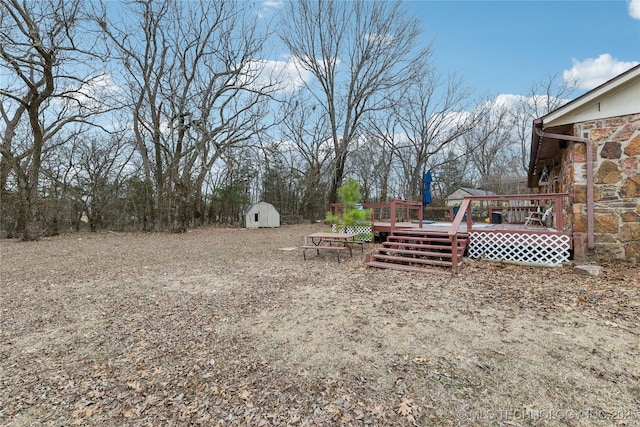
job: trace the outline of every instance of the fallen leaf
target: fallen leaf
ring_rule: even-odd
[[[404,399],[399,405],[397,410],[398,414],[399,414],[406,417],[411,416],[413,411],[412,404],[413,406],[414,400],[412,399]]]
[[[413,359],[413,362],[418,365],[424,365],[428,363],[427,359],[420,357],[418,357]]]

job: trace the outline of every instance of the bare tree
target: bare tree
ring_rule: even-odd
[[[466,186],[473,187],[472,179],[469,175],[469,156],[457,147],[449,147],[446,151],[438,154],[431,157],[429,167],[434,171],[432,187],[431,188],[434,199],[439,199],[444,201],[448,196],[461,187]]]
[[[392,188],[394,180],[392,174],[394,166],[401,161],[395,157],[399,154],[397,148],[400,144],[401,132],[398,121],[397,115],[391,113],[369,117],[367,124],[369,132],[354,151],[352,162],[354,174],[359,176],[364,200],[371,202],[387,202],[390,197],[402,197],[402,191],[400,187]]]
[[[528,172],[531,136],[531,124],[533,120],[549,113],[569,101],[570,95],[577,87],[577,81],[565,81],[560,75],[549,75],[547,79],[534,82],[531,86],[528,94],[520,98],[515,107],[511,113],[512,126],[519,144],[520,151],[521,169],[524,174]]]
[[[124,187],[124,183],[129,177],[129,162],[133,153],[129,143],[123,139],[123,135],[113,135],[104,137],[96,136],[88,137],[88,142],[76,140],[74,145],[70,147],[70,161],[73,171],[69,181],[76,190],[70,194],[76,202],[80,204],[87,217],[90,231],[95,232],[101,226],[106,226],[106,216],[115,219],[118,215],[108,211],[116,202]]]
[[[255,18],[244,4],[229,1],[176,3],[139,0],[130,11],[138,20],[129,27],[108,23],[106,13],[100,20],[101,25],[120,55],[129,89],[133,116],[133,127],[137,149],[142,158],[146,177],[154,186],[155,230],[160,231],[168,218],[174,231],[183,231],[188,223],[187,202],[203,184],[209,169],[226,151],[239,146],[265,127],[260,120],[266,115],[265,94],[273,86],[257,84],[260,74],[260,62],[256,60],[265,38],[258,34]]]
[[[43,154],[56,141],[62,142],[65,138],[53,138],[68,129],[76,133],[73,124],[90,123],[94,116],[104,111],[105,105],[94,102],[96,81],[105,77],[91,69],[90,64],[98,57],[93,46],[88,44],[92,38],[86,36],[91,30],[87,27],[81,0],[53,0],[33,2],[21,2],[17,0],[10,0],[0,4],[0,66],[7,75],[0,88],[1,105],[0,112],[5,125],[0,151],[3,157],[1,170],[2,186],[11,172],[14,176],[19,195],[24,240],[37,240],[40,235],[36,219],[38,190]],[[15,136],[18,129],[23,129],[26,134],[21,144],[16,144]]]
[[[389,195],[389,187],[391,168],[394,157],[393,150],[389,147],[393,147],[393,134],[382,134],[372,133],[363,137],[359,144],[352,151],[349,161],[349,175],[356,177],[360,184],[360,190],[363,202],[384,202],[388,201]]]
[[[508,159],[513,158],[511,150],[513,143],[511,130],[509,126],[509,111],[506,106],[498,105],[494,102],[488,102],[478,107],[475,113],[479,120],[472,130],[464,136],[465,150],[477,175],[477,179],[486,184],[490,184],[490,188],[483,188],[496,192],[500,192],[499,184],[503,178],[517,176],[518,170],[513,170]]]
[[[301,203],[301,214],[308,218],[314,219],[324,217],[326,192],[327,172],[332,156],[330,127],[326,116],[318,104],[304,92],[299,92],[292,95],[292,99],[281,105],[282,119],[279,128],[282,141],[280,147],[282,151],[291,150],[295,151],[302,164],[298,172],[303,178],[303,191]]]
[[[422,176],[426,171],[430,158],[443,150],[473,129],[477,122],[477,117],[472,114],[466,113],[470,100],[470,92],[463,84],[462,80],[456,75],[450,75],[445,79],[437,75],[433,70],[429,70],[421,81],[416,83],[394,110],[400,130],[406,137],[406,141],[396,145],[395,149],[397,153],[396,158],[401,162],[406,182],[406,193],[404,197],[411,200],[419,199],[422,191]]]
[[[142,160],[145,182],[154,188],[154,208],[152,213],[155,230],[162,229],[165,197],[165,172],[163,166],[163,155],[164,149],[162,142],[164,124],[161,115],[162,102],[161,88],[168,70],[168,44],[165,38],[162,23],[169,11],[169,2],[138,1],[132,4],[132,16],[140,19],[128,28],[117,28],[109,25],[105,11],[97,21],[119,52],[119,58],[125,70],[124,75],[129,97],[129,105],[132,111],[132,124],[136,147]]]
[[[299,203],[302,197],[299,193],[301,180],[300,178],[299,169],[294,167],[292,162],[295,157],[295,152],[281,149],[280,144],[275,141],[271,141],[263,143],[259,151],[258,163],[259,167],[257,168],[259,172],[255,190],[250,191],[252,194],[259,195],[258,200],[264,200],[274,205],[281,215],[297,215],[299,212]]]
[[[419,75],[420,65],[428,55],[430,46],[420,49],[416,47],[420,33],[417,20],[409,17],[400,2],[378,2],[359,0],[351,2],[337,2],[329,0],[310,0],[288,3],[281,26],[280,36],[300,68],[311,73],[316,81],[304,83],[327,118],[332,146],[332,175],[328,198],[329,202],[337,202],[337,189],[341,185],[350,148],[363,131],[362,125],[367,115],[389,108],[392,98]]]

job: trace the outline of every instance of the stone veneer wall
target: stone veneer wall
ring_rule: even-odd
[[[640,113],[627,116],[583,122],[574,126],[575,135],[591,138],[593,142],[595,164],[594,171],[595,252],[592,259],[598,262],[626,261],[636,264],[640,262]],[[572,194],[571,206],[567,206],[568,222],[573,227],[574,241],[574,260],[584,260],[588,259],[587,245],[586,170],[586,145],[581,143],[572,143],[565,152],[562,164],[574,167],[563,167],[561,181],[567,184],[566,190]]]

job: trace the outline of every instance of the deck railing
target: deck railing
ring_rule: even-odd
[[[417,212],[416,218],[418,222],[418,227],[422,229],[423,223],[423,216],[422,205],[420,202],[408,201],[400,199],[392,199],[390,202],[390,228],[392,231],[395,229],[395,225],[397,217],[398,210],[404,210],[404,217],[409,223],[411,216],[411,210],[416,210]]]
[[[456,247],[457,242],[457,238],[462,222],[466,221],[466,231],[469,233],[474,231],[471,215],[471,207],[473,202],[478,201],[496,202],[513,201],[527,201],[532,202],[531,207],[536,210],[536,205],[540,207],[542,202],[550,202],[553,211],[554,225],[555,230],[561,234],[564,229],[564,222],[562,202],[564,198],[568,197],[569,193],[549,193],[545,194],[529,194],[507,195],[483,196],[469,196],[464,198],[448,232],[452,247]],[[461,264],[458,254],[454,251],[452,255],[452,267],[453,271],[458,271]],[[529,234],[549,233],[545,231],[536,231],[532,230]],[[500,209],[508,209],[508,207],[503,207]],[[545,210],[541,206],[540,210]],[[524,206],[517,206],[521,208]]]
[[[454,214],[454,208],[450,206],[423,206],[418,202],[408,201],[400,199],[393,199],[388,203],[362,203],[362,207],[366,209],[371,209],[371,221],[375,222],[389,219],[393,223],[397,222],[398,215],[403,214],[406,221],[410,221],[414,210],[416,211],[415,216],[416,220],[421,211],[424,220],[424,212],[429,211],[443,211],[443,218],[453,222]],[[338,216],[342,213],[343,207],[342,203],[331,203],[329,206],[333,215]]]
[[[534,202],[528,206],[527,205],[511,206],[489,206],[489,212],[491,213],[497,210],[520,209],[530,209],[535,210],[539,205],[542,212],[546,209],[542,208],[541,202],[550,202],[553,209],[555,224],[554,228],[557,230],[564,230],[562,202],[563,199],[569,196],[569,193],[547,193],[545,194],[524,194],[504,195],[482,196],[468,196],[464,198],[458,212],[458,216],[463,216],[468,211],[470,212],[472,202],[479,201],[496,202],[523,201]],[[469,228],[473,225],[470,220],[471,214],[467,215],[468,220],[467,222]],[[463,203],[468,200],[467,204]]]
[[[542,211],[551,206],[553,211],[554,230],[533,229],[513,231],[502,231],[502,233],[519,233],[539,245],[544,237],[563,238],[563,248],[570,246],[570,234],[564,231],[563,200],[570,195],[566,193],[548,193],[546,194],[531,194],[468,196],[464,198],[455,215],[452,207],[440,207],[424,206],[419,202],[397,199],[393,199],[388,203],[364,203],[363,208],[371,208],[371,223],[385,219],[388,211],[391,234],[397,227],[398,217],[402,217],[406,222],[410,222],[413,218],[417,218],[418,227],[423,228],[423,214],[426,209],[433,210],[438,209],[448,211],[452,222],[451,226],[447,229],[452,248],[457,248],[457,239],[464,221],[466,227],[465,233],[473,233],[480,236],[490,232],[473,224],[472,213],[472,205],[476,202],[488,202],[489,221],[493,219],[492,213],[499,211],[519,210],[523,213],[535,211],[538,207]],[[461,257],[456,250],[452,250],[452,271],[459,271],[462,263]],[[342,204],[335,203],[330,205],[332,212],[337,216],[342,209]],[[543,203],[550,206],[542,207]]]
[[[391,204],[385,203],[363,203],[362,206],[365,209],[371,209],[371,223],[375,222],[377,219],[381,219],[382,214],[385,210],[389,210]],[[335,216],[341,216],[343,209],[343,203],[331,203],[329,206],[331,213]]]
[[[454,217],[454,208],[451,206],[425,206],[423,211],[443,211],[446,217],[449,221],[453,221]]]
[[[393,199],[388,203],[363,203],[361,204],[364,209],[371,209],[371,219],[372,223],[381,220],[389,219],[393,229],[398,220],[398,216],[402,216],[406,222],[411,221],[411,218],[415,218],[422,222],[423,214],[422,204],[420,202],[408,201],[400,199]],[[340,216],[343,210],[343,204],[339,203],[330,203],[330,209],[333,215]],[[451,211],[451,219],[453,211],[452,208],[446,207],[435,207],[434,209]]]

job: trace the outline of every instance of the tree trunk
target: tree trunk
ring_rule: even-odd
[[[155,182],[154,205],[153,213],[154,231],[159,232],[163,231],[164,219],[164,177],[162,165],[162,159],[159,141],[155,146],[156,159]]]
[[[50,67],[45,74],[47,81],[47,86],[41,95],[36,93],[33,95],[34,101],[28,108],[29,119],[33,136],[33,144],[31,160],[31,165],[29,166],[28,175],[24,188],[23,196],[26,197],[25,222],[25,227],[23,236],[23,240],[28,241],[39,240],[40,236],[40,232],[37,221],[37,213],[38,185],[42,159],[42,149],[44,142],[43,130],[39,121],[39,116],[41,101],[48,98],[53,89],[53,79]]]
[[[20,222],[22,229],[22,241],[35,241],[40,239],[40,231],[37,222],[37,209],[36,205],[37,195],[37,186],[33,185],[27,178],[23,176],[18,178],[19,195],[20,203]]]
[[[346,161],[346,153],[342,152],[336,156],[335,162],[336,162],[333,176],[332,177],[330,189],[329,188],[328,201],[330,203],[339,203],[337,191],[342,184],[344,176],[344,172]]]
[[[182,233],[186,231],[188,222],[187,217],[187,210],[188,190],[186,185],[181,182],[177,182],[175,186],[175,208],[173,226],[173,232],[178,233]]]

